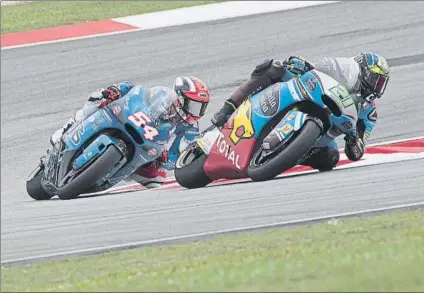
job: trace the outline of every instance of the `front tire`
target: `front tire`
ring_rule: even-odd
[[[177,161],[176,166],[174,172],[175,178],[178,184],[188,189],[192,189],[204,187],[213,181],[204,173],[203,167],[208,157],[200,149],[196,148],[197,144],[192,145],[194,146],[188,148],[182,153]],[[200,155],[195,152],[202,152]]]
[[[287,170],[295,166],[300,158],[312,147],[321,134],[321,129],[315,121],[308,120],[297,135],[281,152],[264,163],[259,165],[255,163],[256,160],[263,150],[261,147],[254,153],[250,162],[248,169],[248,176],[254,181],[264,181],[272,179]]]
[[[99,180],[109,171],[120,161],[122,157],[122,153],[112,144],[95,162],[80,174],[74,179],[68,183],[63,187],[58,189],[58,197],[63,200],[75,199],[80,195],[93,188],[95,183]]]
[[[41,180],[43,175],[43,168],[40,168],[35,176],[31,179],[26,182],[26,189],[29,196],[35,200],[49,200],[54,196],[49,194],[44,190],[44,189],[41,184]]]

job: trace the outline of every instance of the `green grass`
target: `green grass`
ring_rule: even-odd
[[[423,269],[424,265],[424,210],[418,210],[387,215],[326,223],[305,227],[285,228],[227,236],[216,237],[206,241],[168,246],[146,248],[71,259],[27,266],[2,269],[2,291],[116,291],[279,291],[424,291]]]
[[[221,1],[38,1],[12,6],[3,6],[1,9],[1,32],[2,34],[63,25],[79,23],[87,21],[92,21],[108,19],[118,17],[152,12],[212,3]]]

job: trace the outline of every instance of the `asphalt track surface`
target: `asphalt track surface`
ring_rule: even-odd
[[[1,261],[96,247],[269,223],[393,205],[423,201],[424,160],[395,163],[286,178],[263,183],[248,183],[211,187],[193,191],[149,191],[63,201],[34,202],[25,193],[25,179],[47,147],[50,134],[58,127],[83,103],[88,92],[117,81],[127,79],[150,86],[161,84],[170,85],[178,74],[195,74],[208,82],[215,97],[201,126],[206,127],[211,115],[240,82],[246,79],[257,63],[268,57],[283,58],[292,54],[299,54],[312,60],[327,56],[348,56],[360,51],[372,50],[387,56],[393,65],[392,78],[385,97],[378,104],[379,122],[369,142],[376,142],[424,135],[424,106],[422,94],[424,75],[424,22],[422,18],[424,2],[361,2],[357,1],[312,7],[263,15],[169,28],[1,51],[1,157],[1,199],[2,203],[1,224]]]

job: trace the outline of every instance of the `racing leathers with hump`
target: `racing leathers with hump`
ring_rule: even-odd
[[[129,178],[148,188],[154,188],[162,185],[166,178],[166,171],[173,169],[180,153],[186,146],[198,136],[199,132],[198,120],[204,115],[210,100],[210,93],[206,84],[198,78],[193,76],[182,76],[176,78],[173,87],[174,95],[172,104],[168,112],[167,119],[175,126],[172,134],[166,146],[165,150],[156,161],[138,168]],[[129,81],[122,81],[122,82],[98,89],[92,93],[84,107],[76,111],[64,126],[54,132],[50,139],[51,144],[54,145],[62,136],[75,122],[79,122],[83,120],[86,113],[97,107],[101,108],[115,100],[125,96],[135,85]]]
[[[224,104],[222,108],[213,115],[212,123],[219,127],[224,125],[231,115],[241,104],[246,98],[277,82],[287,81],[296,76],[300,76],[310,70],[314,69],[327,74],[346,87],[355,102],[358,113],[358,119],[355,130],[345,136],[345,155],[352,161],[360,160],[364,153],[367,140],[374,128],[377,120],[377,112],[375,100],[381,97],[384,93],[390,77],[390,70],[386,59],[380,55],[370,52],[364,52],[348,58],[343,57],[337,58],[325,58],[314,64],[299,56],[291,56],[283,61],[275,60],[266,60],[255,68],[250,78],[239,87]],[[333,169],[339,161],[339,155],[337,143],[333,140],[329,145],[323,148],[312,148],[298,163],[323,171],[328,171]]]

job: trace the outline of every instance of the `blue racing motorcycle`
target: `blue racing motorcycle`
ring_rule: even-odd
[[[92,107],[84,111],[84,118],[80,123],[76,123],[64,133],[61,140],[52,147],[41,159],[39,164],[27,179],[26,185],[29,196],[36,200],[47,200],[56,195],[61,199],[73,199],[82,194],[106,190],[129,176],[139,167],[150,163],[157,159],[164,149],[174,127],[161,119],[167,112],[172,102],[170,89],[163,87],[144,88],[136,86],[127,95],[113,102],[102,108]]]
[[[311,70],[300,77],[296,77],[286,82],[280,82],[266,88],[245,100],[243,104],[234,112],[224,127],[220,129],[211,126],[181,153],[176,163],[175,174],[176,181],[182,186],[188,188],[199,188],[207,185],[213,181],[223,178],[229,179],[250,178],[255,181],[264,181],[272,178],[302,162],[312,148],[326,146],[337,137],[354,130],[358,118],[356,104],[354,99],[343,85],[331,77],[316,70]]]

